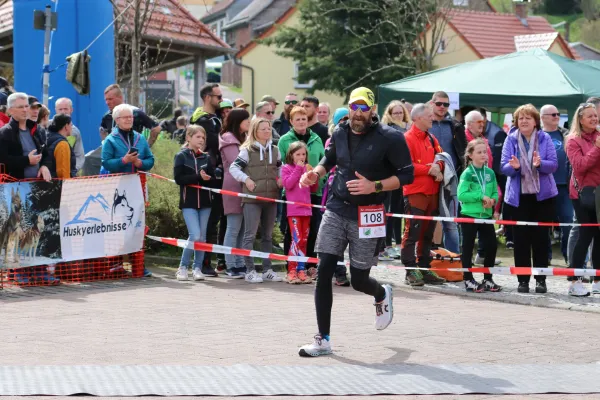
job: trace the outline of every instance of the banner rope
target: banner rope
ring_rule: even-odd
[[[458,223],[481,224],[516,226],[530,226],[553,227],[600,227],[600,223],[562,223],[540,222],[504,220],[480,219],[475,218],[453,217],[425,216],[416,215],[391,213],[386,213],[386,217],[433,221],[454,222]],[[277,199],[269,198],[241,193],[220,189],[207,187],[199,185],[188,185],[188,187],[196,188],[223,195],[276,203],[289,204],[315,208],[322,209],[326,209],[325,206]],[[176,184],[174,180],[160,175],[142,171],[137,171],[149,176]]]
[[[590,269],[554,268],[509,267],[500,267],[446,268],[434,267],[430,268],[410,267],[387,265],[374,265],[373,268],[384,269],[413,270],[453,271],[458,272],[489,273],[499,275],[534,275],[557,276],[600,276],[600,270]],[[230,247],[200,242],[192,242],[183,239],[167,238],[147,235],[146,238],[166,244],[186,249],[222,254],[228,254],[248,257],[252,257],[282,261],[290,261],[310,263],[319,263],[319,258],[296,256],[288,256],[284,255]],[[337,265],[348,266],[348,262],[338,262]],[[454,258],[458,263],[460,259]]]

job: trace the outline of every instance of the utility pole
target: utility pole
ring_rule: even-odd
[[[51,31],[57,29],[57,14],[51,11],[51,5],[47,5],[44,11],[36,10],[34,12],[34,29],[39,30],[45,30],[44,43],[44,54],[43,77],[43,92],[42,101],[45,106],[48,106],[49,97],[50,75],[50,47]]]

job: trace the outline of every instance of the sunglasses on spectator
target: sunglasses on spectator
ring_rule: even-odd
[[[578,113],[580,117],[582,115],[584,110],[588,108],[593,108],[597,107],[593,104],[591,103],[581,103],[579,107],[579,111]]]
[[[360,109],[363,112],[367,112],[372,109],[371,108],[371,107],[365,104],[361,104],[354,103],[350,104],[351,111],[356,111]]]
[[[433,103],[437,106],[440,107],[444,106],[442,107],[448,108],[450,104],[449,102],[438,102],[440,101]]]
[[[549,113],[545,114],[542,115],[546,116],[559,117],[560,115],[560,113]]]
[[[296,100],[288,100],[284,102],[287,105],[294,105],[298,104],[298,101]]]
[[[274,113],[274,111],[268,111],[264,114],[271,115],[275,114]]]
[[[343,122],[348,121],[349,117],[346,116],[346,117],[341,118],[339,122],[339,123]]]
[[[216,97],[220,100],[222,100],[223,96],[221,95],[216,95],[212,94],[209,96],[214,97]]]

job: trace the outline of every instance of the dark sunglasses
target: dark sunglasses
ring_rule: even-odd
[[[545,116],[559,117],[560,115],[560,113],[550,113],[546,114],[542,114]]]
[[[298,101],[296,100],[290,100],[283,102],[287,105],[294,105],[298,104]]]
[[[223,96],[221,95],[216,95],[212,94],[209,96],[214,97],[216,97],[220,100],[222,100]]]
[[[439,107],[444,106],[442,107],[448,108],[450,104],[449,102],[438,102],[440,101],[434,103],[434,104]]]
[[[274,113],[274,111],[269,111],[264,114],[270,115],[273,115]]]
[[[596,106],[592,103],[581,103],[579,106],[579,110],[578,115],[581,116],[582,116],[584,110],[588,108],[595,108]]]
[[[354,103],[350,104],[351,111],[356,111],[360,109],[363,112],[367,112],[372,109],[371,108],[371,107],[365,104],[361,104]]]

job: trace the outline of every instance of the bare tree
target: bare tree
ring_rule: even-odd
[[[129,7],[115,22],[116,77],[122,76],[122,72],[130,69],[131,73],[130,80],[129,103],[135,106],[140,106],[141,81],[142,77],[152,73],[159,69],[162,61],[157,58],[162,57],[163,62],[170,47],[170,43],[163,51],[161,39],[158,48],[158,56],[154,59],[150,59],[150,45],[142,39],[151,21],[151,17],[159,1],[149,0],[110,0],[113,5],[116,15],[120,15],[124,8]],[[151,64],[155,68],[150,68]]]

